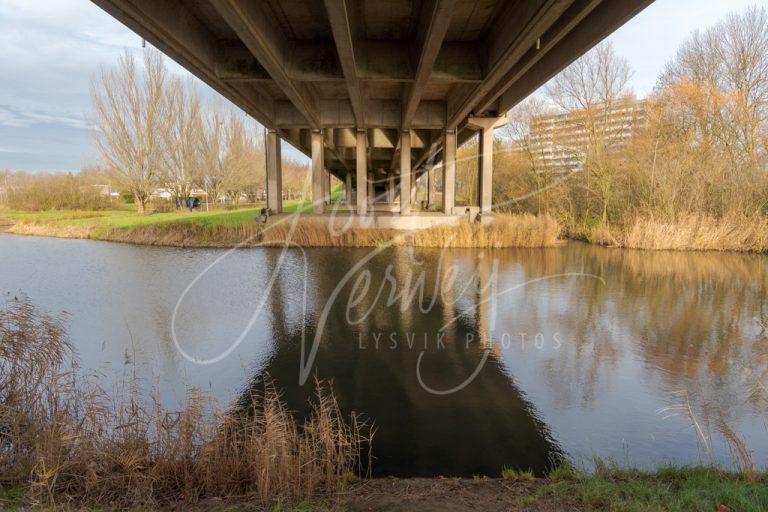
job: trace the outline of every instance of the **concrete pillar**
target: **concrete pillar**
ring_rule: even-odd
[[[447,214],[452,214],[455,203],[456,156],[457,135],[455,129],[444,133],[445,145],[443,163],[443,211]]]
[[[352,176],[351,172],[347,172],[345,176],[345,197],[347,204],[351,206],[354,200],[352,186]]]
[[[492,208],[492,187],[493,165],[493,140],[494,126],[489,126],[480,130],[480,140],[478,157],[479,161],[478,194],[478,203],[481,213],[491,212]]]
[[[373,205],[375,201],[375,189],[374,187],[375,175],[373,172],[369,172],[367,178],[367,196],[369,205]]]
[[[404,131],[401,133],[400,154],[400,211],[401,215],[407,215],[411,213],[412,181],[411,168],[411,156],[410,131]]]
[[[323,187],[324,176],[323,134],[319,131],[311,133],[312,179],[312,191],[313,213],[318,214],[324,213],[324,185]]]
[[[388,202],[391,206],[395,203],[396,183],[396,176],[393,172],[388,175],[388,184],[387,188],[388,194]]]
[[[267,207],[274,213],[282,213],[282,187],[281,164],[281,140],[279,134],[273,130],[267,131],[266,150],[267,186]]]
[[[432,201],[433,197],[432,196],[432,166],[430,165],[427,169],[425,178],[426,182],[426,199],[428,208]]]
[[[323,199],[325,204],[330,204],[331,202],[330,198],[331,194],[331,176],[330,172],[324,169],[323,172]]]
[[[356,193],[356,206],[358,215],[365,215],[368,210],[368,204],[367,193],[368,189],[367,178],[367,135],[365,131],[357,131],[356,140],[356,180],[357,184]]]

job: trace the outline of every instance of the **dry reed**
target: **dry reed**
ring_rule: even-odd
[[[221,412],[196,390],[191,390],[179,411],[168,411],[139,397],[135,390],[119,398],[110,397],[95,384],[80,378],[68,362],[75,358],[61,319],[39,314],[27,300],[13,301],[0,314],[0,486],[22,486],[30,503],[42,505],[144,507],[183,502],[192,503],[205,498],[241,498],[267,506],[292,504],[320,496],[330,496],[344,488],[352,475],[361,475],[361,451],[369,443],[368,428],[353,415],[350,422],[345,421],[329,387],[319,382],[309,418],[299,426],[271,382],[229,412]]]
[[[639,219],[634,222],[623,241],[623,247],[659,250],[695,250],[746,251],[763,252],[768,250],[768,222],[765,218],[746,219],[730,217],[720,219],[704,216],[692,215],[675,222],[661,222],[650,219]]]
[[[529,214],[515,215],[496,214],[490,222],[470,222],[463,220],[457,225],[439,226],[412,232],[376,228],[352,227],[334,230],[327,219],[300,219],[295,223],[291,220],[277,224],[260,225],[252,222],[234,225],[206,225],[187,222],[165,223],[138,227],[126,230],[112,230],[102,235],[96,235],[91,237],[109,240],[142,244],[193,247],[229,247],[238,245],[251,246],[255,245],[278,246],[284,245],[287,241],[303,247],[378,247],[389,243],[395,246],[410,245],[421,247],[476,247],[487,248],[518,247],[548,247],[556,244],[561,231],[561,225],[549,215],[534,216]]]

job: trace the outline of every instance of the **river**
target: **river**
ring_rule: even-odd
[[[759,468],[768,462],[768,399],[757,383],[768,384],[767,325],[768,258],[759,255],[625,251],[572,243],[551,249],[460,250],[406,249],[281,249],[211,250],[149,247],[101,242],[0,235],[0,290],[3,302],[22,295],[50,313],[66,312],[68,332],[76,346],[82,368],[112,390],[133,379],[173,410],[192,386],[227,405],[270,376],[282,390],[290,408],[302,416],[316,377],[331,380],[343,412],[357,411],[375,423],[374,474],[379,476],[498,475],[503,465],[541,471],[562,456],[590,467],[594,456],[650,469],[663,464],[732,464],[734,451],[746,448]],[[692,428],[691,412],[702,427],[704,439]]]

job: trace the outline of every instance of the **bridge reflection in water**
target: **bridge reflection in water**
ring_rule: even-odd
[[[374,475],[421,476],[448,475],[499,475],[503,466],[534,470],[540,475],[561,459],[561,451],[533,407],[505,372],[496,347],[489,344],[490,272],[491,260],[482,257],[471,278],[448,287],[451,271],[433,261],[439,253],[413,255],[408,251],[386,252],[363,267],[361,273],[371,272],[369,286],[356,286],[356,276],[345,286],[329,310],[311,377],[305,386],[297,386],[301,347],[301,330],[291,326],[283,312],[287,304],[298,297],[277,286],[270,297],[273,339],[280,340],[263,372],[254,378],[252,386],[258,389],[267,374],[278,383],[290,408],[301,418],[307,413],[306,404],[314,392],[314,378],[333,380],[333,388],[343,412],[361,412],[374,423],[376,430],[373,446]],[[316,283],[315,307],[322,308],[341,276],[327,271],[317,276],[326,282]],[[319,311],[315,311],[305,324],[308,349],[315,334]],[[390,293],[401,294],[402,298],[387,306]]]

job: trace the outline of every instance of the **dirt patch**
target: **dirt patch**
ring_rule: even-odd
[[[537,492],[548,483],[544,480],[522,481],[495,479],[476,480],[452,478],[399,479],[393,478],[368,480],[336,502],[331,510],[358,512],[374,511],[379,512],[452,512],[475,511],[489,512],[502,511],[527,511],[541,512],[581,510],[578,506],[552,497],[538,497]]]

